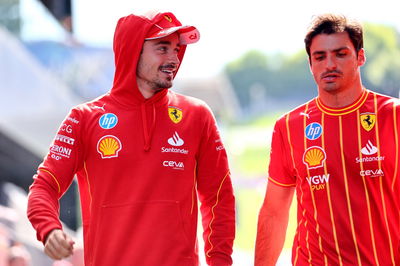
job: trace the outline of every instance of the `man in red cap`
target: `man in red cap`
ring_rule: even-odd
[[[92,101],[73,108],[62,123],[46,157],[39,167],[29,194],[28,217],[36,230],[38,239],[44,243],[46,254],[55,260],[70,256],[73,251],[73,240],[63,232],[58,216],[59,199],[68,188],[75,174],[78,179],[83,220],[85,265],[198,265],[197,235],[198,203],[200,199],[206,260],[209,265],[232,265],[231,255],[235,231],[234,198],[227,158],[214,118],[208,106],[200,100],[175,93],[169,90],[183,58],[187,45],[199,41],[199,32],[194,26],[183,26],[172,13],[157,13],[144,16],[129,15],[120,19],[115,30],[114,47],[116,69],[113,86],[109,93]]]

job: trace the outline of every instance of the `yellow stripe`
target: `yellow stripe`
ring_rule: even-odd
[[[384,197],[383,186],[382,182],[383,176],[379,177],[380,185],[380,190],[381,198],[383,206],[384,216],[386,227],[387,234],[389,239],[389,245],[392,262],[394,266],[395,264],[393,249],[390,231],[389,228],[387,213],[385,199]],[[374,106],[376,117],[375,131],[377,142],[378,153],[378,157],[379,159],[381,154],[380,151],[381,150],[380,143],[379,132],[378,115],[377,100],[377,96],[378,95],[374,94]],[[382,165],[381,160],[378,161],[379,169],[382,169]]]
[[[291,137],[289,123],[289,114],[287,114],[286,117],[286,128],[288,139],[288,143],[290,148],[292,163],[293,167],[296,171],[297,172],[296,166],[294,158],[294,151],[291,141]]]
[[[364,91],[361,97],[353,104],[352,105],[345,108],[339,109],[333,109],[326,106],[321,102],[319,98],[316,99],[316,104],[319,109],[324,113],[327,114],[334,116],[338,116],[348,114],[354,111],[358,108],[363,105],[366,100],[368,95],[368,91],[364,89]]]
[[[284,184],[277,181],[270,177],[268,177],[268,181],[269,180],[278,185],[285,187],[292,187],[296,185],[295,183],[293,184]]]
[[[318,218],[318,214],[316,205],[315,200],[314,193],[310,185],[309,187],[311,196],[314,210],[314,218],[316,225],[316,231],[318,235],[319,251],[323,254],[324,258],[324,262],[325,261],[327,260],[326,256],[323,251],[322,246],[322,241],[319,228]],[[311,254],[312,254],[309,247],[308,236],[308,229],[307,232],[307,247],[309,255],[309,259],[308,260],[309,264],[312,265],[312,259]],[[307,139],[305,136],[303,139],[304,150],[307,150]],[[306,124],[306,116],[304,116],[303,119],[303,132],[304,132],[307,125]],[[306,167],[307,171],[307,176],[311,176],[308,167]]]
[[[53,178],[57,185],[58,189],[58,193],[61,193],[61,188],[59,183],[56,177],[49,171],[43,168],[38,169],[41,171],[43,171],[47,173]]]
[[[328,194],[328,200],[329,210],[331,218],[332,227],[332,231],[336,230],[335,229],[334,224],[335,226],[335,222],[332,209],[331,195],[329,187],[329,182],[327,182],[326,185],[326,190]],[[328,265],[328,258],[327,258],[325,253],[322,248],[321,237],[320,240],[320,248],[321,252],[323,252],[325,265]],[[322,134],[321,138],[322,142],[322,149],[325,150],[325,132],[326,131],[322,130]],[[321,122],[322,128],[325,128],[325,117],[324,113],[322,113],[321,118]],[[324,166],[324,170],[326,176],[328,173],[326,162],[326,160],[325,159]]]
[[[219,197],[220,191],[225,180],[226,180],[227,176],[229,176],[230,172],[228,171],[221,182],[221,183],[218,189],[216,197],[216,201],[212,208],[211,209],[212,214],[212,218],[209,224],[210,233],[208,237],[208,241],[211,247],[210,248],[206,253],[207,257],[212,257],[208,254],[212,251],[213,248],[213,245],[211,241],[211,236],[213,232],[212,228],[212,224],[215,218],[214,208],[218,205],[219,201]]]
[[[397,118],[396,105],[394,101],[393,104],[393,124],[394,128],[395,146],[395,159],[394,163],[395,167],[392,184],[392,190],[394,190],[394,185],[397,180],[398,165],[399,155],[399,149],[398,151],[399,144],[397,126]]]
[[[357,237],[355,232],[353,216],[353,210],[351,207],[350,195],[349,188],[349,184],[347,176],[346,164],[344,152],[343,137],[343,129],[342,118],[340,115],[339,119],[340,133],[340,156],[342,159],[343,176],[345,189],[346,192],[347,210],[349,214],[351,233],[353,240],[354,247],[356,250],[358,265],[361,265],[361,261],[360,252],[358,246]],[[358,109],[357,111],[357,127],[359,127],[360,125],[359,117],[360,119],[360,113]],[[359,145],[360,147],[360,134],[358,134]]]
[[[374,233],[373,228],[373,223],[369,197],[368,190],[366,182],[366,177],[362,176],[367,206],[369,223],[371,237],[373,249],[374,257],[376,265],[379,265],[377,254],[376,250]],[[361,160],[360,164],[360,168],[363,172],[364,170],[364,164],[362,160],[363,156],[361,152],[362,147],[361,142],[361,132],[360,123],[361,125],[360,118],[360,114],[358,110],[357,112],[357,122],[358,140],[359,156]]]
[[[291,141],[291,137],[289,123],[290,114],[289,112],[286,116],[286,129],[289,147],[290,147],[291,156],[293,168],[297,171],[295,162],[294,157],[294,152],[293,147]],[[300,246],[298,246],[296,250],[296,254],[294,262],[294,265],[296,265],[298,257],[298,254]],[[303,194],[303,191],[300,199],[302,205],[303,195],[304,193]],[[303,211],[303,217],[305,217],[305,208]],[[298,232],[298,238],[300,238],[300,232]],[[307,102],[306,106],[306,110],[307,110],[308,104]],[[300,227],[300,226],[301,225],[297,226]],[[300,188],[301,190],[301,185]]]
[[[90,200],[90,208],[91,210],[92,202],[92,196],[90,183],[89,179],[89,175],[87,169],[86,162],[84,162],[84,167],[86,178],[86,180],[88,185],[88,189]]]

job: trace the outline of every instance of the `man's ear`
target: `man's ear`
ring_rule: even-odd
[[[366,57],[364,48],[361,48],[358,52],[357,56],[358,66],[362,66],[364,65],[366,61]]]

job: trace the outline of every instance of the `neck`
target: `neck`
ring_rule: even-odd
[[[139,90],[141,94],[142,94],[145,99],[148,99],[152,97],[155,93],[154,91],[141,89],[139,86]]]
[[[359,83],[353,84],[353,86],[346,89],[341,89],[343,90],[338,89],[333,91],[328,91],[321,88],[318,88],[319,93],[318,97],[319,97],[322,103],[328,107],[337,108],[341,108],[349,105],[355,102],[362,94],[364,90],[365,90],[360,81]]]

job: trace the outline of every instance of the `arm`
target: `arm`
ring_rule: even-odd
[[[206,120],[201,135],[201,141],[197,158],[197,188],[199,199],[201,203],[200,209],[202,216],[204,246],[207,264],[214,266],[225,266],[232,265],[232,260],[231,256],[235,234],[235,202],[226,153],[218,132],[215,121],[210,111],[207,108],[207,113],[201,116]]]
[[[275,265],[282,250],[285,239],[288,222],[290,206],[294,195],[294,187],[285,187],[279,186],[269,180],[267,187],[265,198],[259,214],[255,253],[255,266],[260,266]]]
[[[62,225],[59,219],[59,200],[70,185],[77,170],[80,166],[81,156],[82,153],[80,148],[79,135],[81,123],[72,122],[79,118],[77,111],[73,110],[67,118],[62,123],[46,157],[40,166],[29,189],[27,214],[29,219],[37,233],[37,239],[45,244],[45,253],[53,259],[59,259],[71,255],[73,242],[62,230]]]

